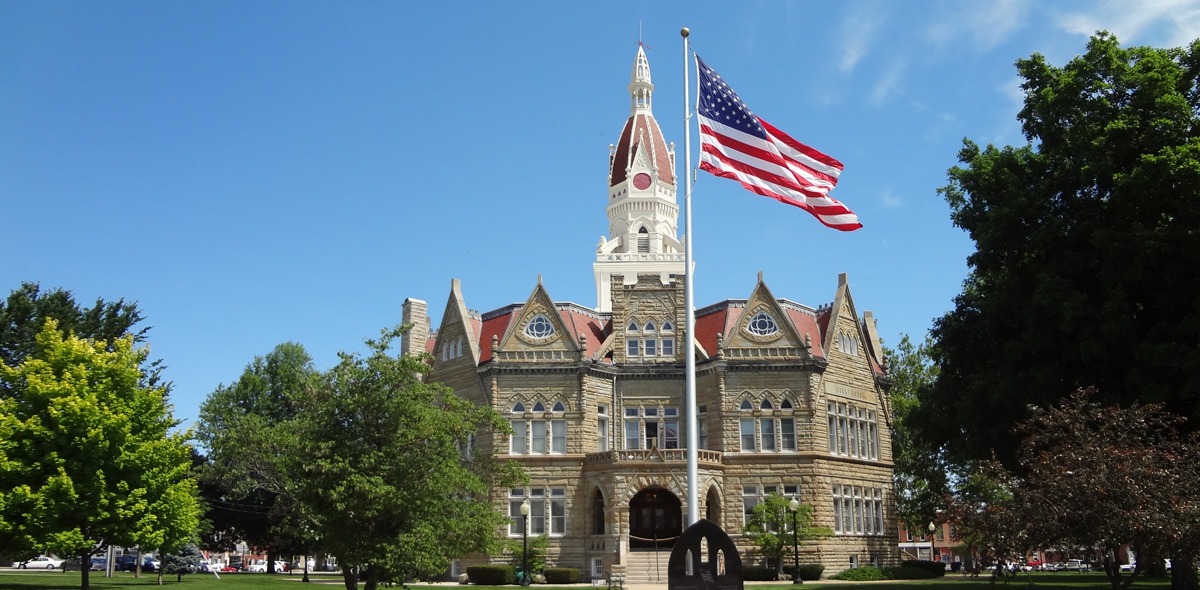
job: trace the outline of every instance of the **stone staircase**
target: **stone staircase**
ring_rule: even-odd
[[[670,555],[670,550],[662,550],[660,551],[630,551],[625,554],[626,560],[625,584],[666,584],[668,580],[668,563]]]

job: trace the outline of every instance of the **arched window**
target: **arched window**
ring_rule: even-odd
[[[592,534],[604,534],[605,530],[605,521],[603,497],[598,489],[594,494],[592,504]]]
[[[545,408],[544,403],[538,402],[534,404],[532,411],[536,413],[540,413],[545,412]]]
[[[646,322],[646,324],[644,328],[645,331],[650,332],[655,331],[656,329],[655,323],[651,320]]]
[[[747,399],[743,400],[740,406],[740,410],[745,411],[749,411],[753,409],[753,407],[750,401]]]
[[[772,402],[768,399],[764,399],[760,404],[760,408],[766,410],[772,410],[773,406]]]
[[[627,331],[633,332],[637,332],[641,330],[636,322],[637,321],[631,321],[627,327]]]
[[[520,402],[516,402],[512,409],[512,413],[519,413],[524,414],[525,410],[524,404]]]
[[[649,237],[647,229],[645,227],[641,227],[638,232],[637,241],[637,251],[640,253],[649,253],[650,249],[649,244]]]
[[[662,331],[665,332],[672,331],[674,330],[673,325],[670,321],[664,321],[662,327]]]
[[[560,401],[555,403],[552,411],[558,413],[565,412],[565,408],[564,404]]]
[[[788,399],[784,399],[781,401],[780,408],[783,409],[792,409],[793,407],[792,403]]]

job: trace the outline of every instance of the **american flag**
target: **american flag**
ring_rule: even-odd
[[[843,231],[852,231],[863,227],[856,215],[828,193],[836,184],[843,167],[841,162],[799,142],[754,115],[723,79],[697,56],[699,75],[699,108],[701,144],[701,169],[720,177],[736,180],[750,191],[807,210],[826,226]]]

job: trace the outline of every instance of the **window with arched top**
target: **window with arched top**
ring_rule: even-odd
[[[525,406],[520,402],[516,402],[512,409],[512,413],[525,413]]]
[[[647,230],[645,227],[641,227],[638,232],[637,241],[637,251],[640,253],[649,253],[650,249],[649,235]]]
[[[649,320],[645,325],[644,330],[648,332],[651,332],[656,330],[656,326],[653,320]]]
[[[674,329],[672,322],[668,321],[664,321],[662,325],[662,331],[665,332],[669,331],[673,331]]]
[[[536,402],[533,407],[532,411],[536,413],[545,412],[545,408],[544,404],[540,402]]]
[[[553,407],[551,411],[558,413],[565,412],[565,405],[561,402],[556,402]]]
[[[775,412],[775,403],[769,396],[773,394],[769,391],[763,391],[764,398],[755,406],[749,398],[741,400],[740,409],[742,414],[738,419],[739,438],[742,452],[794,452],[798,450],[796,433],[797,423],[792,411],[793,406],[790,400],[781,397],[779,408],[788,412]]]
[[[630,321],[629,325],[627,327],[627,331],[633,332],[637,332],[641,330],[636,322],[637,321]]]

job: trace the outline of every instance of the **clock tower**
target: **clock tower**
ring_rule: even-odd
[[[594,267],[597,290],[597,311],[612,312],[613,279],[619,276],[624,286],[637,284],[639,275],[653,275],[664,288],[683,276],[684,268],[684,248],[677,236],[678,212],[674,144],[667,144],[652,112],[652,82],[647,58],[643,48],[639,45],[629,86],[631,110],[617,144],[610,147],[607,217],[609,224],[609,237],[600,237]]]

